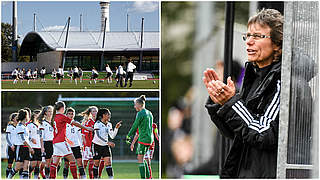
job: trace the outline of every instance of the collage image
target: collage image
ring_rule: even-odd
[[[146,0],[56,1],[39,0],[35,1],[6,0],[0,1],[1,23],[1,124],[1,148],[1,179],[221,179],[225,178],[238,179],[319,179],[319,128],[319,1],[150,1]]]

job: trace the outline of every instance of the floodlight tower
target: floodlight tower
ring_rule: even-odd
[[[109,12],[110,2],[109,0],[102,0],[104,1],[100,1],[100,4],[99,2],[101,9],[101,31],[104,31],[104,27],[106,27],[106,31],[108,32],[110,31],[109,18],[110,20],[109,16]],[[106,18],[106,21],[105,20]],[[106,26],[105,24],[106,23]]]

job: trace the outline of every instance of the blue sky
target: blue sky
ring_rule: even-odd
[[[36,13],[38,18],[41,22],[37,21],[37,29],[39,30],[43,29],[42,25],[47,29],[55,30],[62,29],[66,23],[68,17],[71,16],[71,30],[79,30],[80,18],[81,13],[83,17],[83,26],[84,30],[99,31],[100,29],[100,8],[99,1],[50,1],[18,1],[18,33],[21,38],[28,32],[33,30],[33,14]],[[135,31],[140,31],[141,25],[141,18],[144,17],[144,27],[145,31],[159,31],[159,5],[157,1],[151,2],[153,1],[111,1],[110,10],[110,31],[126,31],[127,27],[126,19],[127,17],[127,13],[129,13],[130,24],[129,29]],[[12,2],[8,1],[2,2],[1,3],[1,22],[12,23]]]

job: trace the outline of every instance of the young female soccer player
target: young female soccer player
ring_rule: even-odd
[[[40,74],[41,82],[44,83],[46,82],[45,79],[46,70],[45,67],[41,67],[43,68],[40,70]]]
[[[62,66],[59,66],[59,68],[56,74],[59,86],[61,83],[61,78],[62,80],[64,76],[64,72]]]
[[[79,67],[79,75],[80,83],[82,83],[83,74],[83,70]]]
[[[9,117],[9,121],[6,129],[6,133],[7,149],[8,163],[6,171],[6,177],[8,177],[9,173],[12,169],[12,165],[14,160],[15,160],[15,149],[14,142],[16,142],[16,138],[15,131],[17,123],[17,121],[18,113],[12,113]]]
[[[42,154],[44,157],[44,161],[41,162],[40,169],[40,175],[41,173],[42,177],[49,178],[51,161],[52,160],[53,148],[53,143],[52,145],[53,137],[53,128],[51,124],[51,121],[54,107],[49,105],[42,108],[42,110],[38,118],[38,119],[40,126],[40,131],[42,135],[42,137],[40,140],[42,145],[43,143],[44,150],[42,150]],[[45,167],[45,174],[43,174],[43,170]]]
[[[32,73],[32,77],[34,81],[38,78],[38,69],[36,67],[35,69]]]
[[[139,130],[139,135],[137,148],[136,152],[139,165],[139,167],[141,178],[150,178],[150,172],[148,167],[148,163],[144,160],[144,156],[146,155],[148,149],[152,143],[154,138],[152,131],[153,117],[152,113],[148,110],[145,107],[145,102],[146,100],[145,95],[141,95],[140,97],[135,99],[134,102],[134,107],[137,112],[136,119],[129,132],[127,136],[127,142],[129,145],[131,140],[130,136],[131,136],[135,133],[138,128]]]
[[[79,172],[81,180],[82,179],[86,179],[86,175],[84,170],[82,162],[82,158],[81,147],[83,146],[82,142],[82,138],[81,129],[77,127],[67,123],[66,132],[67,141],[71,147],[71,149],[75,158],[77,162]],[[69,170],[69,162],[67,159],[63,159],[65,160],[65,167],[63,171],[63,176],[66,180],[67,179]],[[66,111],[66,116],[73,120],[75,116],[75,111],[73,108],[69,107]]]
[[[73,78],[75,82],[76,86],[77,84],[77,79],[79,79],[79,70],[77,66],[75,66],[73,70]]]
[[[98,110],[97,116],[97,120],[95,124],[94,125],[94,136],[92,146],[92,151],[94,155],[93,160],[94,158],[94,169],[93,167],[94,179],[99,178],[98,175],[98,171],[99,167],[100,159],[103,158],[104,162],[102,169],[105,165],[106,167],[106,171],[109,177],[109,178],[113,178],[113,172],[112,165],[111,160],[112,162],[111,156],[112,158],[110,146],[113,147],[116,145],[113,143],[108,141],[108,136],[110,136],[113,140],[116,135],[117,135],[118,129],[119,129],[121,125],[121,121],[117,123],[114,132],[112,129],[112,124],[110,123],[111,113],[109,109],[103,108]]]
[[[107,64],[105,68],[106,70],[106,75],[105,79],[107,80],[107,83],[112,83],[112,74],[113,74],[111,69],[108,64]]]
[[[14,69],[11,75],[12,75],[13,83],[14,84],[16,84],[19,78],[18,74],[19,76],[19,72],[18,69],[20,68],[15,68],[17,69]]]
[[[70,77],[70,81],[72,84],[73,76],[73,70],[70,66],[70,68],[68,68],[68,72],[67,76]]]
[[[89,82],[91,85],[91,80],[93,80],[96,85],[97,79],[99,74],[95,67],[92,68],[92,73],[91,78]]]
[[[29,134],[30,145],[34,151],[34,155],[33,153],[30,157],[31,158],[30,160],[31,162],[29,168],[29,175],[31,178],[31,174],[34,169],[34,179],[38,179],[40,170],[39,167],[41,160],[41,150],[43,150],[43,147],[40,140],[41,136],[39,126],[40,125],[37,119],[40,112],[41,111],[34,111],[31,116],[30,120],[27,124],[26,127]]]
[[[26,72],[26,76],[27,84],[29,84],[30,83],[30,79],[32,79],[31,69],[28,69],[27,74]]]
[[[93,132],[88,131],[83,129],[82,131],[84,148],[83,154],[84,168],[86,169],[89,161],[89,165],[88,170],[90,179],[93,179],[93,157],[91,149],[91,146],[93,138]],[[83,112],[79,114],[84,117],[84,120],[82,124],[86,127],[90,127],[93,128],[95,123],[96,117],[98,110],[99,109],[95,106],[91,106],[88,108]]]
[[[155,146],[155,141],[153,141],[144,157],[144,159],[147,163],[150,174],[150,178],[152,178],[151,164],[151,160],[153,159],[154,150]],[[152,125],[152,131],[155,138],[156,136],[157,141],[159,141],[158,129],[156,124],[154,122]],[[135,136],[132,142],[130,148],[132,152],[134,149],[134,145],[137,140],[138,140],[139,135],[139,131],[138,128]]]
[[[30,154],[28,153],[34,154],[34,150],[31,147],[29,141],[29,137],[27,129],[25,125],[27,120],[29,119],[29,116],[27,111],[23,109],[22,109],[18,111],[17,123],[18,122],[16,129],[17,138],[16,145],[16,166],[10,172],[8,176],[9,179],[13,178],[16,173],[22,168],[23,170],[20,179],[26,179],[29,177],[28,168],[30,158]]]
[[[54,129],[53,148],[53,155],[52,164],[50,170],[50,176],[51,180],[56,178],[57,169],[57,165],[59,164],[61,157],[65,157],[69,161],[70,165],[70,169],[73,177],[75,179],[77,179],[77,169],[75,163],[75,159],[72,152],[70,147],[66,141],[66,126],[67,124],[71,124],[83,129],[85,129],[89,131],[93,131],[93,128],[87,127],[82,126],[81,124],[69,118],[63,114],[65,110],[65,103],[61,101],[59,101],[55,103],[51,124],[52,125]]]

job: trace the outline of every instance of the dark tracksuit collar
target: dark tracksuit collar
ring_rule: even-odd
[[[262,83],[258,86],[253,94],[253,96],[248,98],[247,102],[252,100],[260,96],[265,90],[269,85],[272,80],[273,80],[275,75],[280,74],[281,70],[281,62],[274,62],[270,65],[264,68],[260,69],[256,67],[255,66],[252,62],[246,62],[245,66],[245,70],[244,81],[240,91],[240,95],[243,97],[244,94],[249,92],[245,92],[244,90],[248,88],[245,87],[249,86],[249,85],[255,77],[255,76],[260,75],[265,76],[263,79]],[[268,72],[264,72],[268,70],[270,70]]]

